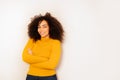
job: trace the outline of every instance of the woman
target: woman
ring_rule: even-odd
[[[56,72],[56,68],[59,62],[61,53],[61,44],[63,40],[63,33],[64,31],[61,24],[55,17],[51,16],[51,14],[50,13],[46,13],[43,17],[43,15],[38,15],[33,18],[28,26],[28,31],[29,39],[23,51],[22,57],[25,62],[29,64],[30,64],[26,79],[27,80],[57,80]]]

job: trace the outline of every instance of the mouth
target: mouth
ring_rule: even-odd
[[[40,35],[44,35],[46,33],[44,32],[40,32]]]

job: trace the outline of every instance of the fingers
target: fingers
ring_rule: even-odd
[[[28,53],[32,55],[32,51],[29,47],[28,49]]]

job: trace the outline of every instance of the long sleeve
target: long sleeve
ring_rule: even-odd
[[[61,51],[61,46],[60,41],[56,40],[55,41],[53,44],[51,54],[49,60],[44,62],[32,64],[32,66],[38,67],[38,68],[51,69],[55,69],[57,66],[60,59]]]
[[[30,48],[31,49],[32,48],[34,44],[32,39],[29,39],[23,51],[22,57],[23,61],[24,61],[30,64],[41,62],[49,60],[48,59],[43,57],[37,56],[32,55],[28,53],[28,49]]]

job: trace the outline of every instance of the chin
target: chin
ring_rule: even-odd
[[[45,38],[47,36],[41,36],[41,38]]]

